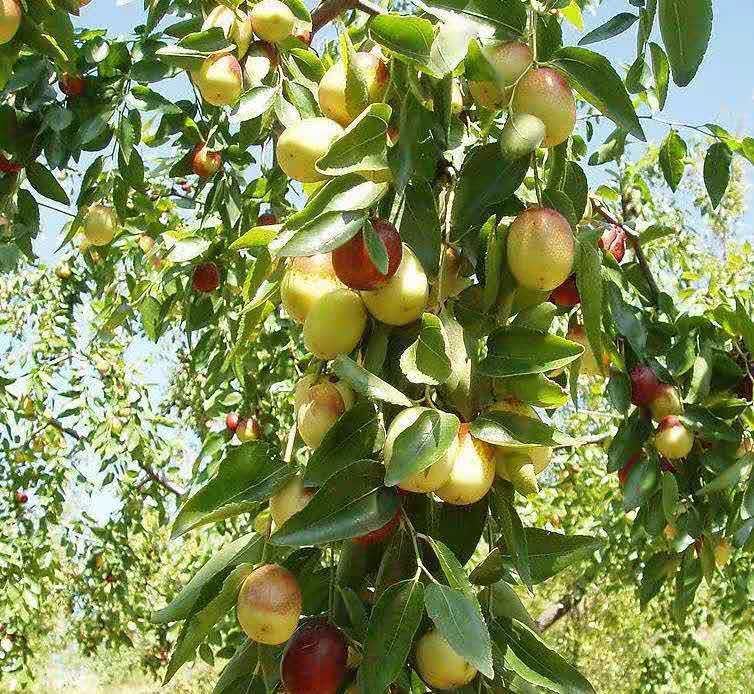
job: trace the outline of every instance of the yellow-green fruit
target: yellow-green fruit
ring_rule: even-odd
[[[721,569],[728,563],[732,555],[733,547],[727,539],[721,539],[715,544],[714,551],[715,562],[717,567]]]
[[[550,291],[565,281],[572,271],[574,259],[574,239],[570,224],[558,211],[547,208],[530,208],[521,213],[510,226],[507,245],[508,263],[511,271],[520,286],[528,289]]]
[[[278,162],[282,170],[290,177],[300,182],[309,183],[325,180],[326,177],[316,170],[315,164],[329,149],[332,143],[342,135],[343,129],[341,125],[331,119],[322,117],[316,117],[302,120],[286,129],[279,138],[276,149]]]
[[[31,419],[35,414],[35,405],[33,400],[28,396],[23,396],[20,400],[20,408],[24,417]]]
[[[577,324],[570,326],[565,338],[584,347],[584,352],[581,358],[580,374],[592,377],[604,375],[600,365],[592,349],[587,336],[582,325]],[[609,357],[606,353],[603,358],[606,366],[609,361]]]
[[[218,5],[209,13],[202,26],[202,32],[214,28],[221,28],[226,38],[233,42],[236,46],[236,52],[239,59],[245,55],[253,37],[251,18],[239,10],[234,10],[224,5]]]
[[[321,443],[326,434],[340,417],[353,404],[353,395],[347,385],[342,383],[335,384],[326,379],[311,381],[312,376],[306,376],[298,383],[307,382],[296,388],[296,399],[295,410],[299,435],[310,448],[316,449]]]
[[[332,263],[331,253],[294,258],[284,276],[281,285],[281,302],[288,316],[297,322],[303,324],[311,309],[318,299],[336,289],[344,287],[337,278]]]
[[[299,585],[294,575],[282,566],[275,564],[268,564],[255,569],[243,582],[237,598],[237,616],[240,626],[249,638],[258,643],[276,645],[286,642],[296,629],[301,615],[303,599]]]
[[[264,42],[258,41],[253,43],[249,46],[243,66],[243,70],[244,82],[247,89],[251,87],[260,85],[262,81],[270,72],[273,66],[276,62],[274,49],[268,44]]]
[[[434,689],[445,690],[460,688],[472,681],[478,672],[475,668],[455,652],[437,630],[433,629],[422,636],[417,643],[415,650],[416,665],[418,673],[424,682]]]
[[[8,43],[14,37],[20,26],[22,17],[22,10],[19,0],[0,0],[0,45]]]
[[[391,278],[380,288],[372,291],[362,291],[361,296],[369,312],[376,318],[386,324],[398,326],[406,325],[415,321],[421,316],[427,305],[429,294],[429,287],[426,274],[419,261],[411,250],[404,243],[401,263],[395,275]]]
[[[470,81],[469,86],[472,96],[479,105],[490,110],[496,110],[507,106],[511,98],[513,87],[516,83],[532,64],[532,53],[527,45],[517,42],[507,42],[495,45],[482,47],[482,52],[495,74],[495,81]]]
[[[545,135],[545,127],[543,122],[538,118],[529,114],[520,113],[510,115],[502,131],[499,142],[502,153],[507,159],[518,159],[529,155],[542,145]]]
[[[243,78],[240,64],[234,55],[226,53],[216,53],[205,59],[195,78],[196,84],[204,100],[213,106],[228,106],[236,103],[242,91],[243,85]]]
[[[276,527],[280,528],[289,518],[305,508],[314,494],[313,490],[304,488],[302,477],[296,476],[270,499],[270,512],[275,523]]]
[[[535,475],[539,474],[549,465],[552,451],[550,447],[540,446],[529,448],[496,446],[496,467],[498,475],[502,478],[513,481],[508,471],[511,467],[515,467],[515,462],[519,462],[523,465],[527,462],[514,456],[524,454],[533,465]],[[488,407],[489,410],[513,413],[539,420],[537,413],[531,405],[512,398],[506,398]],[[510,465],[507,461],[512,455],[514,463]],[[526,470],[521,474],[527,474]]]
[[[293,28],[296,23],[296,18],[288,5],[278,0],[263,0],[251,9],[251,24],[254,28],[254,32],[261,40],[276,43],[286,40],[293,32]]]
[[[539,118],[545,125],[546,135],[543,143],[543,147],[553,147],[567,140],[575,127],[576,117],[576,106],[574,97],[568,81],[562,75],[552,68],[542,67],[530,71],[518,82],[512,104],[513,112],[530,114]]]
[[[352,351],[360,341],[367,324],[367,313],[358,292],[345,288],[335,290],[323,296],[314,303],[305,320],[303,336],[306,349],[320,359],[329,360]]]
[[[683,411],[683,404],[678,390],[674,387],[668,384],[660,384],[657,388],[655,396],[649,406],[653,419],[658,422],[668,415],[680,415]]]
[[[436,491],[437,496],[449,503],[456,505],[467,505],[477,502],[487,494],[492,486],[495,476],[495,464],[493,447],[471,435],[468,424],[461,424],[458,435],[459,444],[457,448],[451,472],[447,482]]]
[[[681,422],[677,416],[673,415],[667,415],[660,423],[654,440],[656,448],[661,455],[668,459],[675,459],[684,458],[692,451],[694,440],[694,436]]]
[[[458,440],[456,440],[440,459],[427,468],[400,481],[397,486],[404,490],[417,493],[427,493],[437,490],[446,483],[449,478],[458,447]],[[402,411],[394,418],[387,432],[384,448],[384,460],[386,467],[390,467],[395,441],[400,434],[414,424],[422,413],[429,411],[429,408],[419,407],[412,407]]]
[[[89,244],[96,246],[104,246],[110,243],[114,238],[117,228],[117,219],[115,211],[108,206],[97,204],[89,208],[84,223],[84,235]]]
[[[360,114],[350,112],[346,103],[346,71],[343,62],[338,62],[327,71],[319,83],[318,92],[319,103],[323,114],[344,126],[348,125]],[[388,69],[381,57],[373,53],[357,52],[352,56],[353,64],[366,79],[368,98],[369,103],[380,102],[383,98],[389,77]]]
[[[529,453],[535,449],[498,449],[495,453],[495,464],[497,475],[503,479],[509,480],[517,491],[525,496],[537,494],[539,490],[537,479],[537,474],[533,460]]]

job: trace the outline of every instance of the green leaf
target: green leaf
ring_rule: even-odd
[[[242,536],[224,547],[210,558],[172,600],[167,606],[151,614],[150,621],[156,624],[163,624],[185,619],[197,611],[196,606],[200,603],[205,604],[218,594],[227,575],[239,564],[256,565],[261,557],[265,538],[255,533],[251,533]]]
[[[670,65],[667,56],[661,46],[651,41],[649,45],[652,63],[652,67],[655,83],[655,89],[658,101],[659,109],[663,110],[667,101],[670,73]]]
[[[396,491],[382,486],[384,468],[381,464],[368,460],[362,460],[349,465],[338,474],[328,479],[303,510],[293,516],[271,536],[270,542],[276,545],[299,546],[320,545],[367,534],[384,526],[395,516],[400,504]]]
[[[712,0],[659,0],[659,20],[661,33],[672,71],[674,82],[681,87],[685,87],[692,81],[698,70],[706,52],[711,35],[713,15]]]
[[[420,17],[395,14],[382,14],[372,18],[369,24],[370,37],[377,43],[392,52],[423,65],[428,63],[432,44],[434,37],[434,27],[430,21]]]
[[[696,592],[701,583],[702,577],[702,571],[701,562],[695,557],[693,548],[689,547],[684,553],[680,568],[676,575],[676,588],[673,606],[673,614],[677,623],[683,624],[689,606],[693,603]]]
[[[639,20],[638,16],[633,13],[620,13],[598,27],[588,33],[579,41],[578,45],[582,46],[606,40],[619,35],[628,30],[633,24]]]
[[[193,658],[197,648],[209,634],[212,629],[236,603],[238,592],[243,582],[253,572],[253,567],[249,564],[242,564],[232,571],[223,583],[222,589],[216,597],[200,611],[195,613],[185,622],[176,642],[175,648],[167,668],[163,684],[169,682],[181,666]]]
[[[626,512],[642,507],[648,499],[652,497],[657,489],[659,481],[659,464],[656,456],[644,456],[635,463],[629,472],[627,480],[623,490],[623,507]]]
[[[651,419],[641,408],[637,408],[626,418],[622,421],[610,444],[608,451],[608,472],[615,472],[623,467],[633,455],[640,451],[653,431]]]
[[[563,387],[543,374],[532,374],[495,380],[495,394],[504,393],[515,399],[537,407],[550,408],[559,408],[568,401],[568,394]]]
[[[727,144],[717,141],[708,148],[704,163],[704,182],[714,210],[719,206],[727,190],[731,177],[732,153]]]
[[[548,372],[563,367],[579,358],[585,350],[582,346],[555,335],[544,335],[526,330],[516,329],[501,329],[490,335],[488,342],[488,355],[479,365],[479,373],[496,378]]]
[[[662,501],[665,518],[668,523],[673,523],[677,515],[678,511],[679,494],[678,483],[674,474],[668,471],[662,472]]]
[[[659,162],[664,178],[673,192],[675,192],[684,174],[686,163],[686,158],[688,153],[686,143],[674,129],[671,129],[662,145],[659,155]]]
[[[173,524],[171,537],[176,538],[195,528],[256,509],[259,503],[268,499],[290,479],[294,471],[293,467],[285,463],[279,458],[276,448],[263,442],[252,442],[229,450],[215,477],[191,497],[182,507]]]
[[[245,121],[249,121],[260,116],[268,111],[272,106],[276,96],[279,92],[278,87],[261,86],[257,86],[244,93],[234,107],[228,119],[234,123],[241,123]]]
[[[456,188],[451,218],[452,224],[451,241],[458,241],[468,234],[475,228],[481,226],[488,217],[490,208],[501,203],[512,195],[522,183],[529,168],[529,161],[526,157],[512,160],[505,159],[497,142],[472,148],[468,153],[462,166]]]
[[[305,474],[305,485],[310,486],[318,486],[353,462],[371,457],[380,427],[380,420],[376,409],[371,402],[362,401],[344,413],[327,433],[319,447],[311,454]]]
[[[493,29],[502,35],[517,38],[525,32],[527,17],[526,10],[523,4],[518,0],[430,0],[426,4],[434,14],[447,21],[453,22],[457,15],[461,15],[463,20],[474,28],[485,29]],[[484,36],[490,31],[483,31]]]
[[[385,485],[393,487],[403,479],[426,469],[442,457],[456,440],[460,423],[455,415],[426,407],[414,423],[398,435],[394,443],[390,463],[385,474]]]
[[[341,136],[333,142],[327,153],[316,162],[316,169],[325,176],[340,176],[350,173],[368,172],[372,173],[389,172],[387,160],[387,132],[392,110],[387,104],[376,103],[370,105],[352,122]]]
[[[499,619],[492,622],[490,629],[492,639],[504,654],[505,667],[513,671],[526,681],[549,690],[563,694],[594,694],[595,690],[583,676],[559,654],[549,648],[534,631],[516,619]]]
[[[449,547],[442,542],[428,536],[427,540],[436,554],[441,567],[450,587],[459,590],[473,600],[477,599],[476,593],[463,567],[458,559]]]
[[[417,580],[409,580],[395,583],[382,593],[373,609],[364,645],[363,658],[358,674],[361,691],[368,692],[384,692],[398,676],[410,653],[414,637],[422,619],[424,608],[424,586]]]
[[[432,385],[438,385],[445,382],[451,374],[451,364],[447,352],[446,340],[440,318],[434,314],[424,313],[421,320],[421,327],[416,342],[412,343],[400,358],[400,366],[406,377],[412,383]]]
[[[522,581],[531,592],[533,581],[531,560],[527,535],[517,511],[513,503],[513,493],[510,484],[497,481],[493,487],[493,509],[500,526],[503,540],[512,560],[512,564]]]
[[[586,49],[566,46],[555,53],[551,64],[562,71],[570,78],[581,95],[606,116],[640,140],[646,141],[645,135],[631,100],[621,79],[606,57]]]
[[[604,295],[601,268],[603,255],[592,237],[577,236],[575,267],[576,282],[581,300],[581,309],[584,325],[591,349],[598,364],[602,366],[603,345],[602,320]]]
[[[589,557],[605,543],[601,539],[584,535],[564,535],[537,528],[524,528],[531,569],[532,584],[541,583]],[[507,546],[493,549],[485,560],[471,572],[471,582],[477,585],[491,585],[504,577],[508,568],[513,566],[513,558]]]
[[[30,185],[39,193],[47,198],[65,205],[68,205],[70,201],[67,194],[50,170],[38,162],[30,162],[26,167],[25,172]]]
[[[460,591],[434,582],[425,589],[425,604],[427,613],[439,631],[454,651],[487,677],[493,678],[493,670],[490,635],[486,624],[483,619],[477,602]]]
[[[229,246],[229,250],[238,250],[269,245],[277,236],[280,225],[266,225],[264,226],[256,226],[251,228]]]
[[[199,257],[205,253],[211,244],[207,239],[200,237],[187,237],[182,239],[176,240],[168,256],[169,261],[177,263],[184,263],[189,262]]]
[[[514,448],[534,448],[544,446],[571,446],[575,444],[576,440],[537,418],[515,413],[493,410],[487,410],[482,413],[471,423],[470,430],[475,437],[493,445]]]
[[[264,694],[266,690],[263,685],[254,674],[259,658],[260,646],[255,642],[247,638],[238,646],[231,659],[227,662],[220,675],[213,690],[213,694]]]
[[[362,235],[364,239],[364,246],[366,247],[369,258],[380,273],[386,276],[388,269],[390,260],[387,256],[387,248],[385,248],[385,243],[377,234],[371,221],[364,225]]]
[[[406,407],[410,407],[412,403],[406,396],[397,389],[357,364],[349,357],[345,355],[340,355],[332,363],[332,370],[340,379],[345,381],[357,392],[371,399],[379,400]]]
[[[399,212],[401,216],[397,225],[402,241],[415,253],[423,268],[430,276],[435,277],[438,273],[442,237],[436,199],[430,184],[423,180],[414,180],[405,189],[401,206]]]

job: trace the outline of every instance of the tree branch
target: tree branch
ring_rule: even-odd
[[[540,632],[545,631],[551,627],[574,610],[581,602],[586,594],[578,586],[573,592],[564,596],[557,602],[545,609],[536,620],[536,624]]]
[[[373,16],[385,13],[385,9],[370,0],[324,0],[316,9],[312,15],[312,35],[316,34],[319,30],[332,21],[343,12],[354,9],[357,9]]]

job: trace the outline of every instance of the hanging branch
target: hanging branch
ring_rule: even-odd
[[[373,16],[385,13],[385,9],[370,0],[324,0],[316,9],[312,15],[312,35],[316,34],[319,30],[332,21],[343,12],[354,9],[357,9]]]

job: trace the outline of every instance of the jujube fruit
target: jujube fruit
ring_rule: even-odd
[[[507,243],[508,263],[511,271],[520,286],[529,289],[545,291],[553,290],[567,279],[573,268],[575,243],[572,230],[568,221],[558,211],[548,208],[530,208],[519,214],[510,226]]]
[[[249,16],[237,9],[232,9],[224,5],[218,5],[209,13],[202,26],[202,32],[214,28],[221,28],[226,38],[236,45],[236,52],[239,59],[244,57],[253,37],[252,22]]]
[[[296,20],[295,16],[288,6],[279,0],[263,0],[252,7],[250,15],[254,32],[260,39],[273,43],[279,42],[291,36]]]
[[[400,510],[398,510],[391,520],[380,528],[362,536],[353,539],[354,542],[362,546],[368,546],[380,543],[384,541],[391,536],[400,523]]]
[[[668,415],[680,415],[683,411],[683,404],[678,390],[672,385],[662,383],[657,386],[654,397],[649,404],[650,411],[654,420],[659,422]]]
[[[561,284],[552,291],[549,298],[550,302],[562,308],[570,308],[580,304],[580,296],[576,282],[575,276],[571,275]]]
[[[387,252],[388,260],[387,274],[381,274],[370,257],[364,239],[364,234],[362,230],[332,253],[332,261],[335,272],[339,280],[349,288],[359,290],[373,290],[385,284],[390,277],[394,276],[400,265],[403,253],[403,248],[399,233],[393,224],[384,220],[375,219],[370,222],[376,234],[381,240]]]
[[[694,440],[694,436],[683,424],[677,416],[673,415],[667,415],[659,424],[654,441],[657,451],[664,457],[670,460],[684,458],[690,453],[693,447]]]
[[[301,476],[296,476],[274,495],[270,498],[270,511],[275,524],[279,528],[291,517],[305,508],[314,494],[313,490],[304,488]]]
[[[196,84],[204,100],[213,106],[228,106],[236,103],[242,91],[243,85],[243,78],[240,64],[234,55],[226,53],[215,53],[204,60],[195,78]]]
[[[268,564],[255,569],[243,582],[237,598],[237,616],[240,626],[249,638],[259,643],[270,645],[285,643],[295,631],[301,615],[303,598],[299,585],[294,575],[282,566],[275,564]]]
[[[20,3],[16,0],[0,0],[0,45],[6,44],[12,40],[20,26],[22,18],[22,11]]]
[[[192,275],[192,288],[196,291],[207,293],[215,291],[220,286],[220,274],[218,266],[213,262],[206,262],[196,266]]]
[[[63,73],[60,78],[58,85],[62,93],[69,97],[74,98],[83,95],[86,89],[86,82],[82,76],[69,73]]]
[[[401,480],[397,486],[406,491],[424,493],[435,491],[448,481],[459,444],[456,438],[448,450],[436,461],[432,465]],[[422,414],[431,411],[427,407],[411,407],[400,412],[392,421],[387,432],[384,447],[384,458],[385,466],[389,468],[392,460],[394,444],[399,435],[415,423]]]
[[[386,324],[398,326],[406,325],[415,321],[420,317],[426,308],[429,294],[429,286],[426,274],[419,261],[411,250],[404,244],[401,262],[394,276],[389,279],[383,286],[375,290],[361,292],[361,296],[369,312],[376,318]]]
[[[474,503],[483,498],[489,491],[494,481],[495,473],[494,451],[491,445],[474,437],[470,432],[468,424],[462,423],[459,429],[458,435],[459,445],[455,450],[455,454],[449,478],[435,493],[446,502],[456,505],[466,505]]]
[[[281,283],[281,302],[288,316],[297,322],[303,324],[313,305],[319,298],[330,292],[343,286],[336,277],[330,253],[304,257],[298,257],[293,259],[286,272]]]
[[[625,253],[627,234],[620,226],[614,225],[604,231],[598,241],[598,246],[604,251],[611,254],[618,263],[623,260]]]
[[[463,658],[455,652],[442,635],[435,628],[421,636],[415,647],[415,655],[417,671],[424,682],[432,688],[441,690],[458,689],[471,682],[477,676],[477,670]]]
[[[236,413],[227,413],[225,422],[227,429],[232,432],[236,432],[240,421],[239,415]]]
[[[643,364],[639,364],[634,367],[630,373],[631,389],[631,399],[632,403],[640,407],[647,407],[654,400],[659,383],[658,379],[654,371],[650,367]]]
[[[100,204],[96,204],[89,208],[84,221],[84,235],[89,244],[96,246],[103,246],[109,244],[114,238],[117,228],[117,219],[115,211],[110,207]]]
[[[367,324],[367,313],[362,300],[358,293],[352,290],[343,288],[335,290],[323,296],[312,305],[304,324],[304,342],[307,350],[320,359],[329,360],[352,351],[360,341]]]
[[[495,110],[507,106],[511,98],[513,86],[530,67],[533,60],[531,51],[528,46],[522,43],[513,41],[489,46],[482,46],[482,53],[492,69],[496,80],[469,80],[469,90],[475,102],[487,110]]]
[[[342,61],[331,66],[321,79],[318,89],[318,98],[322,113],[343,126],[349,125],[359,114],[349,110],[346,100],[346,70]],[[370,52],[356,52],[351,58],[354,66],[366,78],[368,99],[369,103],[381,102],[389,79],[387,66],[380,56]]]
[[[207,147],[206,143],[200,143],[195,146],[192,155],[191,164],[193,172],[197,175],[203,178],[209,178],[215,175],[221,167],[222,163],[222,155],[220,152],[212,151]]]
[[[599,376],[603,374],[599,361],[593,351],[583,326],[577,323],[570,326],[565,338],[580,345],[584,348],[581,360],[580,373],[586,376],[592,377]],[[603,353],[603,366],[606,367],[609,362],[609,356]]]
[[[509,117],[501,133],[499,144],[503,155],[509,159],[518,159],[529,155],[542,145],[545,138],[545,125],[539,118],[531,114],[517,113]]]
[[[279,137],[276,148],[278,162],[282,170],[291,178],[300,182],[309,183],[323,180],[327,177],[317,171],[315,164],[329,149],[331,144],[343,134],[343,127],[329,118],[319,117],[304,119],[286,129]]]
[[[517,84],[511,110],[516,113],[526,113],[537,117],[544,123],[546,134],[543,143],[544,147],[553,147],[567,140],[574,130],[576,119],[576,104],[571,88],[566,78],[552,68],[542,67],[528,71]]]
[[[26,504],[28,501],[28,496],[25,492],[21,491],[17,491],[15,494],[15,500],[17,504],[22,505]]]
[[[287,694],[336,694],[345,679],[348,656],[348,643],[339,629],[322,618],[316,618],[300,626],[290,639],[282,656],[281,669],[281,680]]]
[[[307,446],[314,449],[318,448],[324,437],[344,412],[351,407],[353,400],[353,394],[349,387],[343,383],[334,384],[326,379],[315,380],[307,376],[300,381],[296,388],[296,398],[295,411],[298,430],[299,434]]]
[[[258,422],[254,417],[241,419],[239,422],[235,433],[239,441],[243,443],[259,439],[261,435],[261,429]]]

